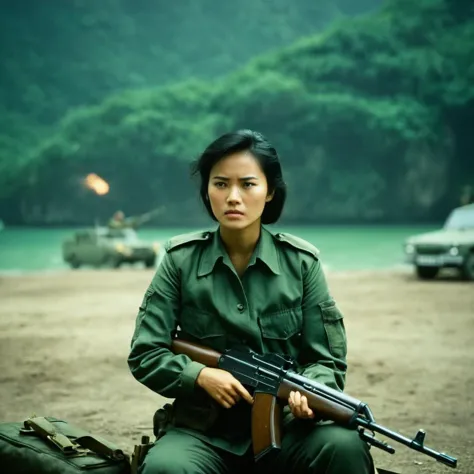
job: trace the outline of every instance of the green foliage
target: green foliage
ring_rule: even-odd
[[[244,67],[220,79],[206,80],[193,79],[171,85],[120,92],[109,96],[95,106],[83,106],[68,113],[49,136],[28,154],[30,161],[23,169],[22,180],[32,183],[26,199],[39,198],[47,206],[58,206],[67,187],[69,209],[83,209],[90,196],[77,184],[88,172],[97,172],[111,184],[111,194],[93,205],[101,217],[127,202],[133,212],[162,203],[168,204],[170,211],[162,218],[165,223],[194,223],[195,190],[184,181],[189,162],[213,139],[225,131],[240,128],[254,128],[269,136],[281,155],[290,192],[286,221],[396,221],[437,217],[448,207],[456,205],[462,178],[474,181],[474,165],[469,158],[474,152],[474,140],[466,125],[467,120],[474,118],[474,20],[457,3],[447,0],[390,0],[381,12],[356,18],[342,18],[320,34],[307,37],[289,46],[254,59]],[[54,193],[46,187],[52,177],[61,184]],[[227,16],[233,10],[227,3],[221,7]]]
[[[25,1],[4,0],[0,6],[0,100],[2,105],[0,121],[0,213],[10,212],[11,205],[31,182],[37,182],[42,164],[47,167],[50,159],[67,159],[69,164],[81,168],[79,149],[87,150],[87,160],[92,164],[97,157],[154,159],[154,148],[160,146],[160,153],[187,158],[216,131],[226,129],[226,119],[215,117],[203,109],[197,110],[209,96],[208,91],[197,96],[194,86],[188,84],[190,78],[213,78],[239,68],[254,55],[285,45],[306,34],[311,34],[336,17],[377,7],[381,0],[366,0],[362,10],[355,11],[335,0],[318,1],[296,0],[290,4],[285,0],[274,0],[270,9],[267,0],[240,0],[236,2],[218,2],[212,0],[169,2],[117,0]],[[180,80],[187,82],[162,94],[156,89],[157,85],[173,84]],[[191,127],[180,120],[193,106]],[[96,127],[104,129],[101,144],[97,144]],[[176,144],[176,133],[188,141],[188,145]],[[114,123],[123,119],[124,115],[128,117],[116,130]],[[37,140],[49,134],[44,143],[37,145]],[[108,98],[115,92],[121,92],[120,98]],[[153,127],[158,128],[162,134],[154,136]],[[169,113],[172,107],[176,111],[170,120]],[[32,156],[33,164],[25,168]],[[156,142],[149,146],[152,135]],[[127,88],[140,91],[128,93]],[[67,128],[67,136],[60,136]],[[195,96],[190,102],[187,95]],[[133,104],[126,103],[131,97]]]
[[[111,93],[130,88],[152,87],[194,77],[209,79],[240,67],[253,56],[288,44],[302,36],[313,33],[344,12],[346,7],[333,0],[295,0],[289,4],[286,0],[272,0],[270,9],[268,0],[240,0],[236,2],[219,2],[215,0],[181,0],[177,2],[158,2],[154,0],[76,0],[39,2],[35,0],[23,0],[21,4],[12,0],[5,0],[0,7],[0,103],[5,103],[8,110],[20,112],[34,120],[50,123],[58,119],[71,107],[96,104]],[[381,0],[366,0],[365,10],[378,6]]]

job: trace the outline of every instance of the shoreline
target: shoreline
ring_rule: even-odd
[[[139,273],[150,274],[150,279],[158,267],[147,269],[138,267],[125,267],[117,269],[103,268],[86,268],[73,270],[68,267],[36,270],[11,269],[5,270],[0,269],[0,280],[11,278],[48,277],[53,277],[61,275],[88,275],[92,276],[96,275],[114,273],[118,274]],[[344,269],[340,268],[334,268],[323,263],[322,266],[324,271],[328,277],[335,276],[337,277],[363,275],[368,276],[372,274],[377,275],[391,274],[398,275],[405,275],[408,277],[413,277],[416,281],[415,271],[413,265],[402,263],[395,265],[384,267],[348,268]],[[441,274],[433,280],[426,280],[426,282],[436,283],[438,281],[454,281],[467,283],[471,282],[463,280],[455,269],[447,268],[441,270]]]
[[[116,272],[135,272],[139,271],[146,272],[155,272],[157,267],[149,269],[142,268],[138,265],[134,267],[130,266],[125,266],[118,269],[87,267],[74,270],[69,267],[37,269],[19,269],[15,268],[3,269],[0,266],[0,277],[7,276],[26,276],[35,275],[39,276],[43,275],[66,274],[94,273],[111,271]],[[348,268],[336,268],[329,264],[322,263],[325,272],[332,273],[340,273],[379,272],[393,272],[397,273],[404,272],[410,272],[412,269],[412,265],[401,263],[389,266]]]

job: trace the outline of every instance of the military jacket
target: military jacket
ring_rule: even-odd
[[[221,352],[234,346],[245,346],[259,353],[274,352],[290,356],[296,360],[296,371],[301,374],[338,390],[344,390],[347,345],[343,317],[329,291],[317,249],[306,241],[290,234],[282,233],[274,234],[262,227],[261,235],[245,273],[239,278],[222,243],[218,230],[182,235],[173,238],[165,244],[165,254],[144,296],[139,309],[128,362],[133,376],[147,387],[165,397],[175,399],[176,416],[173,428],[186,431],[216,446],[241,455],[250,445],[250,405],[242,400],[229,410],[219,407],[195,382],[203,365],[190,360],[186,355],[176,355],[169,350],[172,340],[178,329],[182,338],[210,347]]]

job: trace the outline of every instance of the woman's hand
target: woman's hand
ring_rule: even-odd
[[[307,398],[299,392],[291,391],[289,396],[288,401],[289,406],[292,413],[296,418],[305,419],[311,419],[315,416],[313,411],[308,406]]]
[[[197,384],[202,388],[215,400],[222,406],[225,408],[230,408],[235,405],[238,401],[242,399],[246,400],[249,404],[253,404],[253,399],[249,393],[239,381],[228,372],[220,369],[205,367],[200,372],[196,381]]]

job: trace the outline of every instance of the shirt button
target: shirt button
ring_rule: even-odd
[[[243,312],[245,307],[244,306],[242,303],[238,303],[240,304],[237,304],[237,308],[239,312]]]

